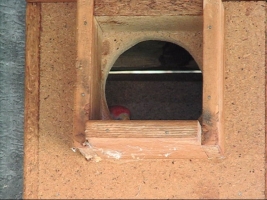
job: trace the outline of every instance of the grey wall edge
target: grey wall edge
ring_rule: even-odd
[[[25,20],[26,4],[25,0],[1,0],[0,3],[0,199],[21,199],[23,190],[23,132],[24,110],[24,74],[25,52]]]

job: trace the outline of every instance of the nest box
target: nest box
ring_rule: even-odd
[[[167,0],[159,1],[123,1],[77,0],[77,61],[76,65],[77,73],[74,112],[74,126],[73,133],[74,147],[79,149],[82,154],[88,159],[97,159],[106,157],[119,159],[121,158],[132,159],[155,158],[210,158],[223,156],[223,77],[224,55],[223,39],[224,35],[224,10],[221,0],[201,0],[191,1],[185,0],[171,1]],[[188,51],[197,63],[203,73],[202,117],[198,120],[127,120],[123,121],[111,120],[105,94],[105,85],[110,70],[119,56],[128,49],[139,43],[148,40],[157,40],[170,42],[179,45]]]

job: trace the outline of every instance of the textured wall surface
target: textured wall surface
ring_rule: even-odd
[[[218,198],[247,199],[264,199],[265,183],[265,36],[265,1],[251,1],[247,2],[225,2],[226,26],[225,36],[226,54],[224,97],[225,121],[225,159],[193,159],[118,161],[103,160],[98,163],[88,162],[80,154],[70,151],[71,144],[73,96],[76,70],[75,65],[75,30],[76,3],[64,4],[43,4],[42,9],[41,63],[39,153],[39,182],[39,190],[35,191],[39,198],[87,198],[109,198],[116,199],[159,198],[163,199],[172,198],[176,199],[181,198],[202,198],[214,199]]]
[[[24,68],[25,24],[25,8],[26,4],[24,0],[1,0],[0,3],[0,139],[0,199],[9,198],[9,199],[22,198],[23,179],[23,123],[24,105],[23,101],[24,97]]]

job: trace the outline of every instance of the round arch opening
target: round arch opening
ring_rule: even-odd
[[[108,106],[119,105],[127,107],[130,111],[132,120],[195,120],[200,117],[202,110],[202,89],[203,85],[202,74],[198,65],[191,54],[181,46],[170,42],[155,40],[146,40],[138,43],[120,55],[111,69],[107,78],[105,88],[105,93],[106,101]]]

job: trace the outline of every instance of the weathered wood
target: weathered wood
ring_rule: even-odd
[[[190,140],[200,143],[201,133],[201,128],[199,122],[196,120],[160,120],[162,121],[156,120],[122,120],[124,121],[116,120],[101,120],[103,121],[95,120],[91,120],[86,122],[86,129],[85,133],[87,138],[95,137],[102,138],[163,138],[161,137],[168,138],[178,138]]]
[[[219,145],[223,152],[223,108],[223,80],[224,72],[223,74],[224,60],[224,13],[223,6],[221,0],[204,0],[204,13],[203,15],[204,19],[203,38],[204,42],[203,47],[203,104],[202,123],[203,145]]]
[[[163,159],[192,158],[208,158],[207,155],[201,145],[197,145],[193,143],[187,143],[183,142],[180,138],[100,138],[88,138],[88,144],[92,147],[87,147],[90,149],[99,157],[103,159],[107,158],[124,159]]]
[[[124,121],[108,120],[99,121],[91,120],[86,123],[86,132],[87,147],[88,151],[83,155],[89,159],[98,158],[133,159],[139,159],[186,158],[207,158],[206,149],[201,147],[201,128],[199,123],[197,120],[187,121],[179,121],[169,120],[163,121],[151,120],[126,120]]]
[[[39,82],[39,60],[40,58],[39,51],[41,19],[40,8],[40,4],[32,3],[27,4],[26,17],[26,48],[25,79],[25,101],[24,124],[24,151],[26,152],[24,155],[24,191],[23,193],[24,199],[38,199],[38,169],[39,163],[38,165],[39,126]]]
[[[205,153],[206,153],[207,157],[207,158],[212,159],[217,158],[222,159],[224,158],[222,149],[221,149],[219,145],[203,145],[201,146]]]
[[[93,7],[94,5],[92,0],[77,0],[77,7],[78,11],[77,18],[77,63],[76,61],[77,77],[74,104],[74,122],[73,126],[74,142],[74,146],[78,147],[78,146],[82,147],[83,142],[85,141],[85,137],[84,133],[85,129],[85,122],[89,119],[100,119],[100,82],[101,73],[100,60],[99,52],[100,45],[97,45],[98,41],[97,30],[97,25],[93,15]]]

